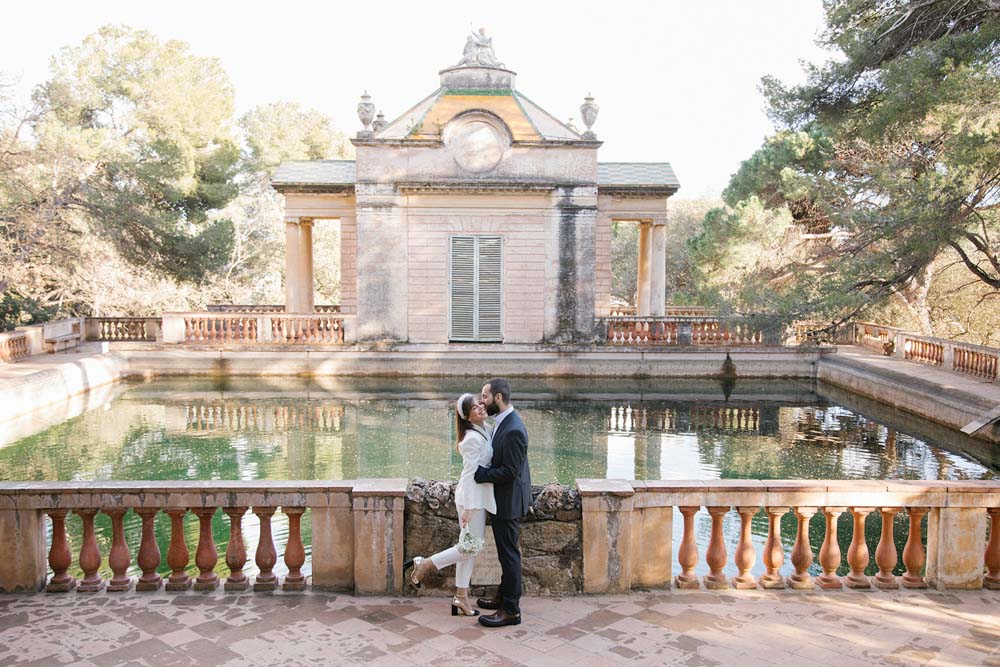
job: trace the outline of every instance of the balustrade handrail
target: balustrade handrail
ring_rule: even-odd
[[[789,588],[810,590],[817,586],[823,589],[974,588],[1000,589],[1000,481],[738,480],[626,482],[621,480],[581,479],[576,483],[582,497],[585,593],[627,592],[634,586],[644,588],[662,587],[723,589]],[[763,551],[764,574],[753,576],[756,554],[752,538],[752,520],[763,508],[768,520],[768,535]],[[735,509],[740,521],[739,539],[733,559],[739,575],[731,578],[724,572],[729,563],[723,521]],[[704,506],[711,519],[710,538],[703,555],[710,572],[702,578],[695,573],[700,559],[695,515]],[[790,554],[794,573],[786,577],[780,571],[785,560],[780,519],[791,511],[796,519],[796,537]],[[672,578],[671,560],[658,556],[672,551],[671,522],[675,508],[683,515],[682,540],[677,551],[681,572]],[[879,570],[875,576],[865,574],[872,561],[865,530],[866,516],[875,513],[881,515],[881,530],[874,560]],[[853,524],[850,548],[847,552],[848,575],[838,576],[842,558],[837,527],[840,515],[847,515]],[[901,562],[896,545],[896,515],[908,517],[902,576],[894,574]],[[825,520],[824,540],[817,554],[810,540],[810,519],[819,513]],[[814,579],[810,571],[817,559],[824,573]],[[923,518],[928,516],[926,551],[921,534]],[[637,548],[633,531],[641,531],[641,550]]]
[[[206,304],[207,312],[232,313],[284,313],[286,306],[283,304]],[[314,313],[323,313],[327,314],[336,313],[340,313],[342,307],[338,304],[318,304],[314,306]]]
[[[950,371],[976,376],[994,382],[1000,381],[1000,348],[986,346],[921,334],[896,327],[871,322],[855,321],[853,338],[854,342],[892,356],[938,366]],[[879,341],[871,340],[865,331],[876,332]]]
[[[584,592],[628,591],[633,587],[719,588],[885,588],[1000,588],[1000,480],[663,480],[641,481],[579,479],[576,483],[582,502],[581,528]],[[222,582],[215,571],[219,561],[213,529],[219,509],[229,517],[226,590],[249,590],[242,525],[248,509],[260,522],[253,590],[302,590],[309,584],[302,570],[306,559],[299,520],[308,508],[312,513],[313,586],[350,588],[364,593],[399,593],[402,584],[405,478],[335,481],[133,481],[0,483],[0,530],[23,562],[0,562],[0,590],[96,591],[159,590],[216,589]],[[277,557],[270,524],[278,507],[288,518],[288,539],[283,558],[288,570],[282,585],[273,570]],[[765,574],[751,575],[755,562],[750,523],[763,507],[768,517],[768,537],[764,552]],[[723,571],[728,562],[722,524],[735,508],[742,528],[734,559],[740,574],[730,579]],[[703,580],[694,573],[699,560],[694,515],[704,506],[711,518],[711,534],[704,558],[711,571]],[[797,533],[791,555],[795,573],[785,578],[779,571],[784,561],[781,518],[791,511],[796,517]],[[114,576],[106,580],[100,572],[103,559],[93,520],[100,512],[111,518],[113,536],[106,559]],[[143,573],[137,579],[129,574],[133,559],[123,517],[131,510],[142,520],[142,535],[135,561]],[[153,525],[160,511],[169,517],[171,536],[165,564],[173,571],[167,578],[157,573],[162,561]],[[865,535],[865,517],[881,513],[882,527],[875,558],[879,573],[871,578],[864,572],[872,562]],[[820,512],[826,519],[826,530],[818,558],[824,573],[815,579],[808,573],[817,556],[810,542],[809,520]],[[836,527],[841,514],[853,520],[848,576],[836,575],[842,561]],[[79,581],[68,573],[74,559],[67,538],[66,520],[71,512],[83,523],[77,563],[84,576]],[[199,533],[193,559],[200,574],[193,580],[183,518],[190,512],[198,518]],[[683,515],[683,539],[677,552],[682,571],[671,578],[673,535],[671,527],[675,509]],[[907,573],[895,576],[900,559],[895,544],[897,514],[910,518],[902,560]],[[46,517],[52,522],[50,549],[44,554]],[[921,535],[923,518],[927,517],[926,552]],[[54,575],[45,577],[46,561]]]
[[[193,316],[219,318],[236,318],[250,316],[280,318],[328,318],[333,317],[337,319],[355,317],[355,315],[336,312],[313,312],[309,313],[287,312],[270,312],[264,311],[242,312],[214,311],[165,311],[162,316]]]
[[[886,330],[891,333],[900,334],[904,335],[910,338],[922,340],[938,344],[966,348],[988,353],[1000,354],[1000,348],[993,347],[927,335],[894,326],[864,321],[853,321],[854,326],[859,327],[867,326]]]

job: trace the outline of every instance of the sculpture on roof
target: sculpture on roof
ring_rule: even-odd
[[[504,64],[496,59],[492,44],[492,38],[486,36],[485,28],[480,28],[478,32],[472,31],[467,39],[462,58],[456,67],[478,67],[505,68]]]

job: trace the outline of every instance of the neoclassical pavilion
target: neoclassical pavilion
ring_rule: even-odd
[[[587,130],[582,133],[539,107],[515,87],[515,73],[496,60],[490,39],[481,31],[469,36],[461,62],[440,71],[439,87],[391,123],[374,117],[374,107],[366,94],[358,108],[364,128],[353,139],[357,159],[283,162],[271,182],[285,197],[286,249],[286,312],[314,311],[312,228],[326,220],[340,220],[341,311],[353,316],[356,339],[438,343],[471,341],[521,343],[592,341],[595,318],[610,314],[612,221],[632,221],[640,224],[638,296],[638,315],[664,315],[667,201],[680,187],[669,163],[599,163],[597,153],[602,144],[591,130],[598,108],[588,96],[580,110]]]

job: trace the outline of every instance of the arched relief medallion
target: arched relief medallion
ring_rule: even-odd
[[[487,172],[495,169],[507,152],[511,145],[510,134],[502,122],[491,114],[480,112],[467,112],[458,116],[448,123],[443,133],[443,143],[455,161],[463,170],[477,174]]]

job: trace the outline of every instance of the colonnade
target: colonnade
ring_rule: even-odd
[[[665,315],[666,247],[666,226],[664,222],[653,222],[645,221],[639,223],[639,240],[636,315],[641,316],[661,316]]]
[[[286,217],[285,288],[286,294],[285,311],[289,313],[313,313],[315,305],[313,271],[313,246],[312,235],[313,219],[304,217]]]

